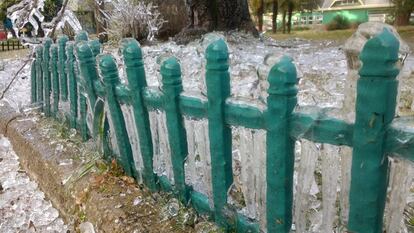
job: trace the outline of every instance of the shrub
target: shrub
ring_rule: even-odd
[[[142,1],[124,0],[112,0],[113,10],[105,13],[105,18],[108,23],[108,27],[106,29],[107,34],[113,39],[120,39],[126,37],[132,37],[141,41],[145,39],[151,41],[158,33],[160,29],[165,22],[162,17],[156,6],[151,3],[146,4]]]
[[[333,30],[338,30],[347,29],[351,28],[351,24],[348,18],[347,18],[341,14],[337,14],[327,26],[327,29],[328,31]]]

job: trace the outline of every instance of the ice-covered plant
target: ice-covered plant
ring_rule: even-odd
[[[107,25],[106,31],[111,38],[118,39],[125,37],[132,37],[138,40],[146,39],[150,41],[154,39],[165,22],[166,22],[161,15],[156,6],[151,3],[146,3],[142,1],[126,0],[113,0],[111,3],[113,7],[111,10],[103,12],[106,19]]]

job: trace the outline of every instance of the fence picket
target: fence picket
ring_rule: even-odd
[[[59,109],[59,94],[60,96],[59,84],[58,63],[58,45],[54,44],[51,46],[50,53],[50,62],[51,76],[52,88],[53,104],[51,109],[51,113],[53,117],[56,117]]]
[[[374,233],[382,232],[382,224],[387,191],[388,177],[388,160],[384,145],[386,129],[393,119],[395,114],[398,81],[395,79],[399,72],[395,65],[398,59],[399,42],[386,28],[382,33],[368,41],[365,45],[360,56],[363,65],[359,72],[360,76],[357,85],[356,118],[354,127],[353,146],[352,176],[351,183],[350,196],[349,231],[355,232]]]
[[[142,60],[142,52],[137,41],[133,39],[124,39],[121,46],[125,64],[128,82],[128,86],[131,91],[131,104],[133,107],[135,124],[137,129],[141,151],[141,155],[144,163],[143,176],[144,182],[151,191],[155,191],[156,189],[155,178],[153,166],[153,148],[149,118],[148,110],[144,103],[143,92],[147,85],[143,61]]]
[[[66,62],[67,58],[66,53],[66,44],[69,40],[69,38],[65,35],[58,37],[58,66],[59,74],[60,94],[60,98],[63,102],[68,100],[68,83],[67,76],[65,72],[66,68]]]
[[[206,57],[207,61],[206,72],[206,77],[208,104],[208,112],[210,147],[212,182],[215,219],[218,224],[225,227],[228,227],[224,210],[227,203],[227,196],[228,190],[233,181],[232,168],[232,135],[231,128],[225,124],[225,104],[226,100],[230,95],[230,75],[228,71],[229,67],[228,56],[228,49],[226,44],[223,40],[219,40],[208,46],[206,50]]]
[[[270,71],[268,79],[270,86],[268,90],[269,95],[267,99],[268,107],[265,116],[267,127],[267,134],[266,145],[267,155],[266,162],[267,166],[266,170],[267,184],[267,226],[268,232],[289,232],[291,228],[292,218],[293,184],[294,154],[295,141],[289,134],[291,126],[292,112],[297,103],[297,87],[296,89],[297,78],[296,69],[292,62],[292,58],[284,57]]]
[[[37,75],[36,60],[33,60],[31,66],[31,76],[30,74],[31,82],[31,103],[33,104],[37,102]],[[35,55],[36,57],[36,54]]]
[[[176,188],[179,193],[180,200],[185,203],[187,203],[189,199],[189,190],[186,186],[185,181],[185,175],[184,164],[188,153],[187,140],[183,117],[179,109],[179,99],[180,95],[183,91],[181,76],[181,69],[177,59],[175,58],[169,58],[162,64],[161,69],[164,98],[164,108],[166,113],[167,129],[171,151],[171,159],[173,168],[175,185]]]
[[[36,48],[36,58],[35,62],[36,68],[36,79],[37,101],[43,106],[43,70],[42,65],[43,61],[42,53],[43,55],[43,46],[41,45],[37,47]],[[43,108],[41,109],[43,112]]]
[[[75,62],[74,64],[75,57],[73,53],[74,47],[74,42],[68,42],[65,49],[66,51],[66,58],[67,56],[66,65],[66,70],[65,70],[68,81],[68,92],[70,108],[69,123],[71,128],[77,128],[78,103],[78,91],[77,82],[75,74]]]
[[[51,114],[50,98],[51,92],[51,85],[50,70],[50,66],[49,62],[50,58],[50,48],[52,44],[52,40],[49,38],[47,38],[44,43],[43,54],[43,84],[44,88],[43,93],[43,98],[44,102],[43,109],[44,112],[46,117],[50,116]]]
[[[108,104],[109,110],[113,123],[115,134],[116,139],[118,146],[120,155],[119,160],[127,175],[137,177],[132,151],[127,132],[125,122],[120,105],[116,95],[116,88],[120,85],[120,81],[118,75],[118,69],[114,59],[111,55],[98,55],[98,61],[99,73],[103,80],[103,85],[106,93],[105,97]]]

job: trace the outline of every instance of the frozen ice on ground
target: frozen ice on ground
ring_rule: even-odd
[[[27,174],[20,169],[18,158],[13,149],[8,139],[1,135],[0,138],[0,184],[2,188],[0,190],[0,232],[66,232],[68,228],[59,216],[59,212],[51,205],[50,201],[45,200],[45,195],[39,189],[37,184],[29,178]]]
[[[30,68],[31,64],[29,61],[18,75],[16,79],[9,89],[5,94],[3,100],[10,104],[14,109],[18,110],[30,103]],[[3,59],[0,63],[3,62],[4,64],[4,70],[0,70],[0,96],[4,91],[9,83],[18,71],[24,64],[29,57],[29,56],[22,58],[17,58]]]

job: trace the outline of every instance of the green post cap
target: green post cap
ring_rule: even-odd
[[[50,57],[53,59],[57,59],[58,55],[58,45],[56,44],[52,44],[50,48]]]
[[[37,58],[41,58],[41,56],[43,52],[43,46],[37,46],[36,49],[36,56]]]
[[[64,46],[69,40],[68,36],[64,35],[60,35],[57,40],[59,45],[62,46]]]
[[[50,38],[46,38],[44,42],[44,46],[49,48],[53,43],[52,39]]]
[[[223,39],[219,39],[208,46],[206,50],[205,56],[208,62],[207,65],[207,69],[212,70],[227,70],[229,67],[228,60],[229,56],[228,49],[227,45]]]
[[[88,39],[88,34],[87,32],[82,30],[83,31],[81,31],[75,36],[75,40],[76,42],[83,41],[87,41]]]
[[[173,57],[169,57],[166,61],[165,60],[161,67],[162,81],[163,85],[181,85],[182,81],[181,80],[181,70],[180,65],[177,58]]]
[[[94,59],[93,53],[87,41],[82,41],[77,43],[76,44],[76,54],[78,59],[84,62],[89,62]]]
[[[141,65],[143,64],[142,59],[142,51],[140,47],[140,44],[135,39],[131,38],[123,38],[121,42],[121,52],[124,56],[126,65],[129,66]]]
[[[109,54],[102,54],[97,57],[99,68],[101,78],[102,76],[103,81],[105,84],[114,85],[118,82],[119,82],[118,73],[118,69],[115,60],[113,56]]]
[[[362,62],[362,67],[359,72],[360,76],[364,77],[385,77],[396,76],[399,72],[398,68],[395,65],[398,59],[399,43],[398,39],[387,29],[385,28],[382,33],[369,40],[365,45],[361,53],[360,58]]]
[[[74,42],[73,41],[69,41],[66,45],[66,51],[68,59],[70,56],[68,55],[73,55]]]
[[[92,51],[94,57],[96,57],[99,53],[100,55],[101,49],[101,44],[97,38],[96,40],[92,40],[88,42],[88,44],[90,48]]]
[[[297,80],[297,72],[294,64],[292,63],[293,59],[287,56],[283,56],[279,62],[273,66],[269,74],[268,78],[269,86],[268,93],[276,95],[296,95],[298,91],[296,86]]]

